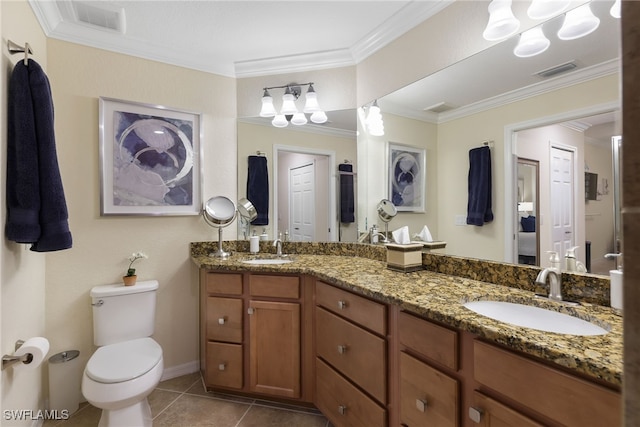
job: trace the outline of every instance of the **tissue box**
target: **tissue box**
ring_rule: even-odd
[[[387,244],[387,268],[398,271],[405,272],[411,272],[421,270],[423,269],[422,262],[422,249],[423,245],[419,243],[412,244]]]

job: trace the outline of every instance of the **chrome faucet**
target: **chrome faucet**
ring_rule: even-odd
[[[538,274],[536,280],[536,284],[546,286],[547,278],[549,275],[550,288],[549,295],[549,299],[556,301],[562,301],[561,280],[562,274],[560,270],[556,268],[546,268]]]
[[[384,234],[380,232],[373,232],[375,233],[371,233],[370,238],[371,243],[374,243],[375,238],[374,240],[373,238],[377,236],[380,236],[380,242],[383,243],[387,243],[388,241],[387,236]]]
[[[276,254],[279,258],[280,257],[283,255],[282,252],[282,240],[280,239],[275,239],[273,243],[273,246],[276,247]]]

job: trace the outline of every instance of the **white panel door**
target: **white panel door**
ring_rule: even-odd
[[[552,250],[557,252],[559,257],[563,257],[569,247],[575,246],[574,201],[574,155],[573,151],[564,150],[556,147],[551,147],[550,152],[550,159],[551,163],[550,167],[552,232]]]
[[[289,232],[292,241],[303,241],[307,242],[314,241],[315,237],[315,165],[314,163],[290,169],[290,228]]]

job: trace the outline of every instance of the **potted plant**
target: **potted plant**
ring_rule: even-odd
[[[130,286],[135,285],[137,279],[136,270],[133,265],[136,260],[144,258],[148,258],[147,255],[142,252],[134,252],[128,259],[130,263],[125,276],[123,276],[123,281],[125,286]]]

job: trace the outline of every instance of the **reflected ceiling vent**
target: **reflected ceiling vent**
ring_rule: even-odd
[[[451,110],[457,107],[455,107],[455,106],[446,102],[440,102],[438,103],[428,107],[424,108],[424,111],[428,111],[436,113],[440,113]]]
[[[119,8],[106,4],[106,2],[94,2],[90,3],[80,2],[73,2],[73,7],[77,21],[96,27],[116,31],[125,34],[125,13],[123,8]]]
[[[576,64],[573,60],[568,62],[534,73],[542,78],[548,78],[559,74],[564,73],[577,68]]]

